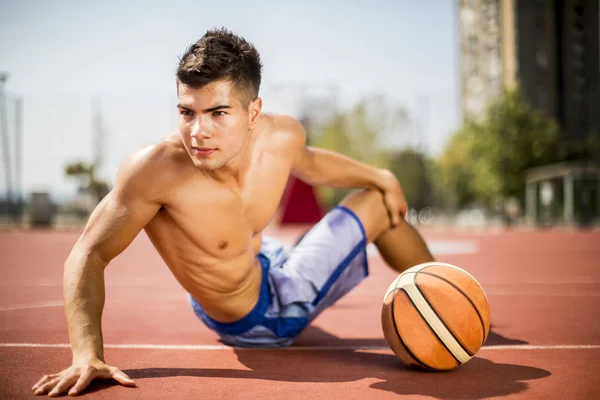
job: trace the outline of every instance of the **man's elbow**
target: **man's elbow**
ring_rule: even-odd
[[[93,269],[99,269],[103,270],[108,264],[98,252],[92,250],[76,244],[65,261],[64,266],[65,273],[69,271],[92,268]]]

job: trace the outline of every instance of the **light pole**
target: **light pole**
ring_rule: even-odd
[[[10,153],[7,115],[6,108],[6,95],[4,87],[9,75],[4,72],[0,72],[0,114],[1,124],[0,126],[2,138],[3,153],[3,157],[5,169],[5,175],[7,191],[6,195],[7,199],[7,205],[9,214],[14,218],[12,202],[12,181]]]
[[[15,102],[15,178],[16,205],[15,214],[15,221],[20,228],[22,223],[24,201],[22,179],[22,138],[23,134],[22,129],[23,100],[22,97],[18,97]]]

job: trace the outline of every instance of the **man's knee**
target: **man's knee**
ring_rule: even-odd
[[[348,208],[354,212],[361,221],[365,230],[368,242],[374,241],[376,238],[389,229],[390,225],[390,219],[383,199],[383,195],[379,191],[370,189],[355,191],[348,195],[340,204],[340,205]]]

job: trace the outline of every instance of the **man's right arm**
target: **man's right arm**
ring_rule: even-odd
[[[110,261],[124,250],[144,227],[155,215],[161,207],[161,191],[164,186],[160,184],[160,173],[157,169],[155,150],[141,151],[128,158],[121,166],[114,189],[102,200],[93,212],[81,236],[72,250],[64,266],[63,292],[67,321],[73,356],[72,367],[57,374],[48,376],[33,387],[36,394],[58,395],[71,389],[70,394],[78,394],[96,377],[108,378],[112,377],[122,384],[129,385],[134,384],[127,376],[116,368],[104,365],[101,319],[105,298],[104,270]]]

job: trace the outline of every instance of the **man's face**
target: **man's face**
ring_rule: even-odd
[[[215,170],[224,166],[239,154],[243,148],[249,136],[249,130],[255,126],[260,110],[259,99],[252,102],[248,108],[244,107],[237,92],[231,82],[222,80],[212,82],[201,88],[197,89],[189,88],[178,82],[178,124],[181,137],[187,151],[196,167],[205,170]]]

